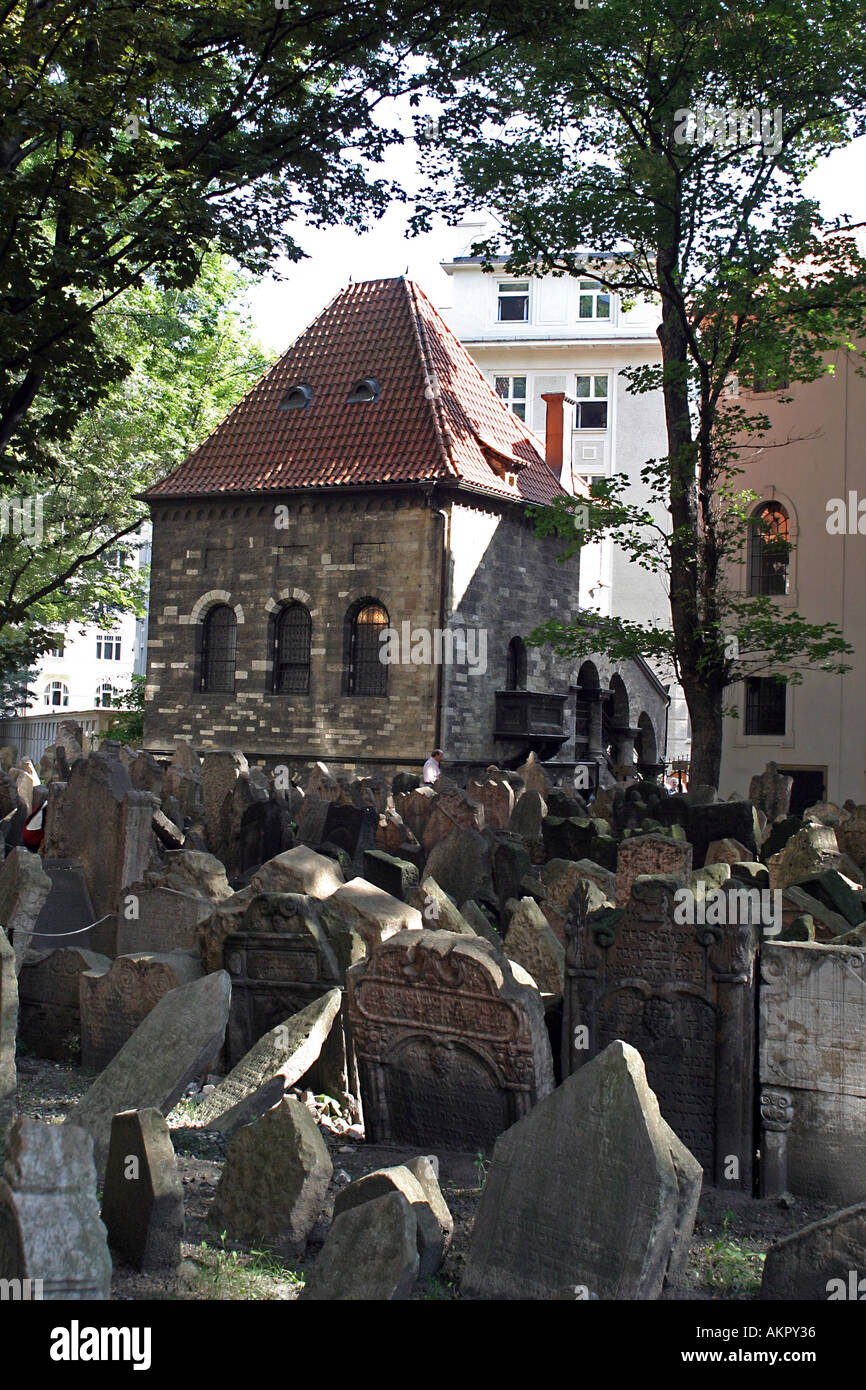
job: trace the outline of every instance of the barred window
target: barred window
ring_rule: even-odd
[[[786,731],[786,684],[773,678],[748,678],[746,682],[745,725],[744,733],[748,736],[783,736]]]
[[[111,684],[107,682],[103,682],[97,687],[95,699],[95,708],[108,708],[112,707],[115,693]]]
[[[784,595],[788,589],[790,543],[789,520],[785,507],[776,502],[762,504],[754,513],[749,525],[749,593],[753,595]]]
[[[384,607],[374,600],[364,599],[354,606],[347,615],[346,689],[348,694],[364,696],[387,696],[388,665],[380,660],[381,647],[380,635],[389,625],[389,617]]]
[[[305,694],[309,692],[310,671],[311,619],[308,610],[299,603],[291,603],[281,610],[275,623],[273,663],[274,677],[274,692],[285,694]]]
[[[234,693],[237,637],[237,621],[234,611],[228,605],[217,605],[209,611],[203,623],[200,688],[202,692],[215,693]]]
[[[68,707],[69,701],[69,691],[67,685],[60,681],[55,680],[46,685],[44,692],[44,704],[48,706],[63,707]]]

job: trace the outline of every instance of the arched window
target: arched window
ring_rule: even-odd
[[[513,637],[509,643],[507,655],[506,682],[506,689],[511,691],[526,690],[527,661],[525,644],[520,637]]]
[[[47,706],[60,707],[68,707],[69,701],[69,693],[67,685],[60,681],[56,680],[51,682],[45,687],[44,694],[44,703]]]
[[[758,507],[752,517],[749,528],[749,593],[753,595],[782,595],[787,593],[790,546],[790,533],[788,513],[779,502],[768,502]]]
[[[200,688],[203,693],[234,693],[237,634],[237,621],[233,609],[226,605],[217,605],[208,612],[203,624],[202,639]]]
[[[275,693],[288,694],[305,694],[309,693],[311,632],[311,619],[308,610],[300,603],[294,602],[282,608],[276,618],[274,626],[273,675],[273,689]]]
[[[348,611],[346,623],[346,692],[350,695],[386,696],[387,692],[388,665],[379,659],[382,649],[380,635],[389,625],[389,617],[384,607],[373,599],[363,599],[356,604]]]
[[[115,692],[111,684],[107,682],[103,682],[97,688],[95,700],[95,708],[109,708],[112,706]]]

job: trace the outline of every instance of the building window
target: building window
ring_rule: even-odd
[[[529,281],[501,281],[498,287],[498,322],[527,322],[529,318]]]
[[[608,376],[604,374],[580,376],[576,377],[576,391],[577,403],[575,409],[575,429],[606,429],[608,421]]]
[[[298,384],[290,390],[280,403],[279,410],[302,410],[311,404],[313,398],[311,388],[303,384]]]
[[[611,297],[609,292],[603,288],[598,281],[583,279],[580,282],[579,307],[579,319],[611,319]]]
[[[96,658],[104,660],[121,660],[121,638],[119,633],[97,633],[96,642]]]
[[[59,681],[53,681],[46,686],[44,693],[44,703],[46,706],[61,707],[68,707],[69,701],[69,694],[68,687],[63,683]]]
[[[308,610],[300,603],[293,603],[281,609],[274,625],[274,650],[273,654],[274,692],[284,694],[305,694],[309,693],[311,633],[311,619]]]
[[[63,658],[65,650],[65,638],[61,636],[55,639],[54,644],[49,650],[48,655],[53,658],[58,659]]]
[[[504,377],[496,376],[495,381],[495,390],[500,397],[519,418],[525,421],[526,417],[527,391],[527,380],[526,376],[516,377]]]
[[[510,691],[525,690],[527,669],[526,650],[525,644],[520,637],[513,637],[509,643],[507,655],[506,682],[506,689]]]
[[[365,378],[355,384],[347,398],[348,403],[371,403],[377,401],[380,395],[380,386],[374,378]]]
[[[788,514],[783,506],[775,501],[759,506],[750,520],[749,533],[749,594],[754,595],[785,595],[788,590],[788,581],[790,546],[790,531]]]
[[[750,678],[746,680],[745,723],[745,735],[750,736],[783,736],[786,731],[786,683],[773,678]]]
[[[373,600],[365,599],[356,604],[347,614],[346,637],[346,690],[349,695],[368,696],[387,696],[388,665],[380,660],[381,646],[380,635],[389,625],[389,617],[383,606]]]
[[[115,692],[111,684],[106,682],[101,684],[97,689],[95,700],[95,708],[108,708],[112,707]]]
[[[234,693],[237,637],[237,620],[234,612],[228,605],[217,605],[209,611],[203,623],[202,640],[200,690],[209,693]]]

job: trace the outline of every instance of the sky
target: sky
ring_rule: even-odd
[[[250,294],[250,304],[256,330],[263,345],[277,356],[282,353],[348,282],[398,276],[408,271],[438,308],[451,306],[451,278],[441,270],[440,262],[458,253],[471,238],[471,233],[440,224],[428,234],[410,238],[406,224],[412,208],[395,204],[370,231],[361,235],[347,228],[301,229],[295,235],[309,258],[297,264],[282,263],[283,280],[268,277]],[[827,218],[848,213],[854,222],[866,221],[866,135],[822,160],[804,186],[806,196],[817,197]],[[386,172],[410,192],[418,183],[414,146],[410,143],[391,151]]]

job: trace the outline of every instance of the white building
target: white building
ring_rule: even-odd
[[[628,500],[646,506],[650,497],[639,476],[648,460],[665,456],[667,445],[661,391],[631,395],[622,368],[660,364],[661,350],[656,334],[658,310],[643,302],[626,309],[594,279],[549,275],[525,280],[505,273],[503,260],[493,273],[483,271],[481,261],[466,254],[443,263],[443,269],[453,280],[453,306],[440,311],[497,391],[542,439],[546,431],[546,393],[565,393],[562,485],[573,492],[575,479],[626,473],[632,482]],[[670,608],[665,576],[654,576],[633,563],[613,541],[606,540],[581,550],[580,605],[634,621],[670,624]],[[669,672],[657,673],[670,690],[667,759],[688,759],[690,737],[685,699]],[[463,224],[468,248],[484,236],[488,224]],[[654,508],[661,524],[670,522],[665,509]]]

